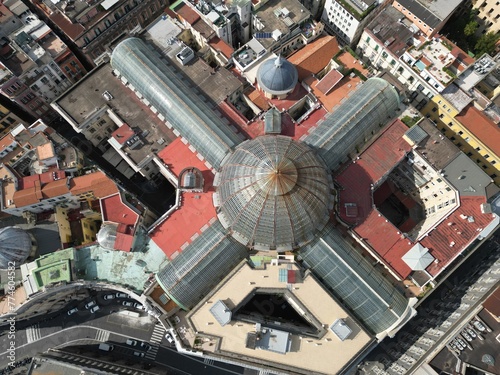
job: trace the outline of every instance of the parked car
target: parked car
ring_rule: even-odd
[[[120,292],[118,292],[115,294],[116,298],[128,298],[128,295],[124,293]]]
[[[138,303],[134,303],[134,307],[138,309],[145,310],[145,308],[142,304]]]
[[[78,310],[79,309],[75,307],[75,308],[69,310],[67,313],[69,316],[77,312]]]
[[[113,294],[107,294],[103,296],[103,299],[106,300],[110,300],[115,298],[115,295]]]
[[[138,352],[136,350],[133,354],[135,355],[133,356],[144,357],[145,355],[145,353],[143,352]]]
[[[126,344],[131,346],[135,346],[137,345],[137,341],[129,338],[129,339],[126,340]]]
[[[97,305],[95,306],[90,309],[90,313],[94,313],[100,309],[101,308]]]
[[[472,323],[476,329],[477,328],[480,332],[485,332],[486,330],[485,326],[480,322],[476,320],[475,319]]]
[[[140,346],[142,346],[140,347],[146,351],[148,351],[152,348],[151,347],[148,343],[144,342],[141,342]]]
[[[85,306],[86,309],[90,309],[92,307],[96,305],[96,301],[95,300],[91,300],[93,301],[88,302]]]
[[[171,334],[167,333],[165,336],[165,337],[170,344],[173,344],[174,343],[174,339],[172,338]]]
[[[124,306],[129,307],[133,307],[133,302],[127,301],[123,301],[122,304]]]

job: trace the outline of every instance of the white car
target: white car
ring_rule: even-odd
[[[140,346],[142,346],[140,347],[146,351],[148,351],[152,348],[151,347],[148,343],[144,342],[141,342]]]
[[[124,293],[120,292],[118,292],[115,294],[116,298],[128,298],[128,295]]]
[[[88,302],[85,306],[86,309],[90,309],[92,307],[96,305],[96,301],[95,300],[91,300],[93,301]]]
[[[124,306],[129,307],[133,307],[133,302],[127,301],[123,301],[122,304]]]
[[[145,353],[141,352],[134,351],[136,352],[132,353],[135,355],[133,356],[144,357],[145,355]]]
[[[165,336],[165,337],[170,344],[173,344],[174,343],[174,339],[172,338],[171,334],[167,333]]]
[[[100,309],[101,308],[97,305],[95,306],[90,309],[90,313],[94,313]]]
[[[69,316],[77,312],[78,310],[79,309],[75,307],[75,308],[69,310],[67,314],[69,315],[67,316]]]
[[[145,308],[142,304],[138,303],[134,303],[134,307],[141,310],[145,310]]]
[[[103,299],[106,300],[110,300],[115,298],[115,295],[113,294],[107,294],[103,296]]]

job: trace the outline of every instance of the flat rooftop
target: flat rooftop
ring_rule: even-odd
[[[135,149],[124,146],[125,150],[133,161],[139,163],[147,156],[159,150],[176,138],[172,131],[128,88],[116,77],[112,73],[111,65],[109,63],[98,66],[54,102],[79,125],[95,116],[98,109],[109,108],[124,122],[138,134],[143,142],[143,145]],[[107,91],[114,97],[108,102],[102,94]],[[162,146],[157,142],[163,138]]]
[[[297,0],[270,0],[260,7],[254,12],[256,18],[258,18],[264,27],[257,32],[262,33],[273,33],[276,29],[284,35],[288,34],[290,29],[297,25],[299,25],[310,17],[311,13]],[[268,48],[277,42],[272,38],[262,38],[258,41],[266,48]],[[284,8],[289,12],[278,12]]]
[[[310,272],[303,279],[287,289],[287,283],[280,280],[280,269],[299,272],[299,269],[295,263],[286,263],[278,265],[267,264],[263,269],[253,269],[245,260],[208,296],[203,300],[186,316],[194,330],[210,336],[219,338],[215,353],[262,363],[271,362],[274,368],[278,367],[297,374],[328,374],[339,373],[357,355],[367,348],[373,339],[365,330],[352,319],[350,315],[318,282]],[[246,347],[247,334],[255,331],[255,324],[234,320],[223,326],[217,322],[210,310],[214,303],[221,299],[229,309],[233,309],[257,288],[271,288],[290,292],[305,307],[307,316],[312,315],[326,328],[339,319],[343,319],[352,330],[352,334],[342,342],[331,330],[327,329],[325,334],[319,339],[291,334],[291,350],[283,354],[265,350],[255,350]]]
[[[196,167],[202,172],[204,179],[204,193],[194,193],[182,192],[181,207],[175,211],[151,233],[150,237],[169,259],[173,259],[207,227],[215,220],[216,214],[212,199],[213,191],[214,191],[212,186],[214,175],[196,155],[190,150],[188,145],[184,144],[178,137],[174,142],[157,154],[177,178],[183,169],[189,167]]]

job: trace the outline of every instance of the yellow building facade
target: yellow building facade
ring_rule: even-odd
[[[458,110],[449,102],[443,96],[438,94],[433,97],[422,110],[423,115],[432,120],[440,131],[448,138],[462,151],[474,161],[494,180],[495,184],[500,185],[500,157],[494,150],[487,146],[484,141],[480,139],[469,129],[456,118],[459,114]]]

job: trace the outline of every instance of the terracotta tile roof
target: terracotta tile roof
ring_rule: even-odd
[[[55,23],[68,37],[74,41],[80,36],[84,33],[85,29],[82,25],[78,23],[74,24],[65,17],[65,16],[58,12],[54,12],[50,17],[51,21]]]
[[[211,37],[215,35],[215,31],[202,19],[199,19],[192,24],[192,28],[198,32],[205,40],[209,40]]]
[[[134,236],[132,235],[121,233],[117,233],[114,245],[114,249],[117,250],[128,252],[132,251],[131,250],[134,239]]]
[[[109,196],[118,192],[118,189],[115,183],[102,172],[98,171],[93,173],[73,178],[70,182],[70,190],[73,195],[78,195],[87,193],[92,191],[96,198],[103,198]]]
[[[55,153],[54,148],[51,142],[48,142],[43,145],[39,146],[36,147],[36,151],[38,155],[38,160],[43,160],[51,158],[55,156]]]
[[[188,5],[183,2],[182,1],[174,10],[180,18],[182,20],[191,25],[192,25],[201,18],[200,17],[189,5]]]
[[[500,316],[500,287],[497,287],[493,294],[489,297],[486,300],[483,304],[483,307],[494,316],[497,320]]]
[[[114,131],[111,135],[120,145],[122,145],[135,134],[134,130],[131,129],[130,126],[124,123],[124,124]]]
[[[339,50],[339,47],[336,38],[326,35],[317,39],[296,52],[288,58],[288,61],[295,65],[298,71],[299,81],[301,81],[312,74],[316,74],[322,70]]]
[[[61,179],[45,184],[42,188],[42,194],[44,199],[52,198],[61,196],[69,193],[68,182],[66,178],[62,179]]]
[[[486,198],[482,196],[460,196],[460,206],[445,220],[420,241],[422,245],[428,248],[430,253],[438,260],[438,263],[433,263],[426,269],[432,276],[436,275],[471,243],[478,235],[481,229],[488,225],[493,219],[492,214],[483,214],[480,207],[482,203],[486,203]],[[475,221],[469,222],[466,218],[473,217]]]
[[[38,179],[33,185],[33,186],[28,188],[16,191],[13,196],[14,205],[18,208],[27,206],[35,204],[39,202],[43,198],[41,190],[41,185]]]
[[[234,53],[234,49],[224,41],[222,40],[218,37],[213,37],[209,42],[210,46],[216,50],[221,52],[227,59],[230,59],[233,53]]]
[[[343,77],[335,86],[333,90],[329,91],[327,95],[324,94],[316,87],[319,82],[316,78],[310,76],[303,81],[310,87],[313,93],[328,111],[330,112],[338,105],[349,95],[351,91],[354,91],[361,82],[361,79],[357,76],[352,77],[348,76]]]
[[[117,194],[101,199],[102,215],[103,221],[108,221],[119,224],[123,224],[131,226],[135,226],[138,220],[139,215],[122,202],[120,194]]]
[[[500,128],[483,113],[471,104],[462,110],[460,114],[455,117],[459,122],[471,132],[492,151],[498,156],[500,156]]]
[[[329,72],[317,83],[316,88],[324,94],[328,94],[343,77],[343,76],[338,70],[334,69],[333,69]]]
[[[402,278],[410,276],[411,270],[402,258],[416,243],[400,235],[404,230],[397,228],[380,213],[377,209],[373,207],[376,202],[383,201],[387,195],[394,194],[398,196],[402,202],[409,207],[415,204],[409,200],[405,202],[405,196],[387,181],[379,187],[372,198],[371,187],[404,158],[406,152],[410,150],[410,146],[401,138],[407,128],[400,120],[395,120],[382,133],[360,156],[360,159],[350,164],[335,177],[336,182],[340,185],[338,214],[341,219],[352,226],[352,231],[358,235],[385,263],[394,272]],[[486,197],[480,196],[460,196],[460,206],[443,221],[427,234],[420,242],[437,261],[430,264],[426,269],[431,275],[436,276],[477,237],[481,229],[486,227],[493,219],[493,215],[481,213],[481,204],[486,202]],[[346,204],[356,204],[355,209],[347,210]],[[471,217],[475,219],[471,222],[463,218]],[[409,222],[402,225],[411,226],[415,223]]]
[[[260,109],[264,111],[267,111],[270,107],[270,106],[266,98],[262,95],[260,91],[252,87],[250,87],[245,93],[252,102]]]
[[[1,139],[0,140],[0,152],[2,152],[5,148],[9,146],[13,143],[16,142],[14,137],[9,133],[6,135]]]
[[[185,144],[178,138],[157,154],[176,176],[185,168],[190,166],[194,166],[202,171],[205,185],[203,193],[182,193],[182,206],[176,210],[162,223],[151,233],[150,237],[163,251],[170,258],[181,252],[184,246],[192,241],[194,235],[200,234],[203,228],[209,225],[216,217],[216,212],[212,201],[213,189],[212,185],[214,175],[194,153],[189,150],[189,145]]]

